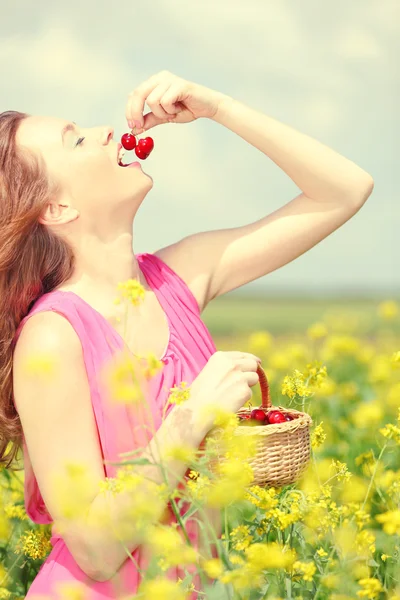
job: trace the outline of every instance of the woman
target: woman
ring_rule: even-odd
[[[83,129],[62,119],[28,115],[10,111],[0,115],[1,231],[0,270],[1,390],[1,460],[9,465],[21,444],[24,451],[26,508],[30,518],[37,523],[54,523],[52,549],[26,596],[42,593],[57,599],[57,583],[81,581],[89,599],[115,598],[138,590],[140,567],[146,568],[146,557],[134,526],[126,543],[133,561],[108,527],[92,533],[90,517],[105,508],[105,498],[98,493],[100,481],[115,475],[115,467],[107,461],[118,461],[121,453],[142,446],[144,456],[161,458],[177,476],[168,480],[171,491],[188,466],[167,458],[165,451],[171,440],[197,448],[212,425],[212,416],[199,418],[206,403],[236,411],[251,397],[251,387],[257,383],[257,356],[242,352],[218,352],[200,314],[210,300],[283,266],[317,244],[353,216],[373,191],[373,179],[363,169],[315,140],[223,94],[163,71],[142,84],[130,94],[126,107],[127,123],[137,134],[167,122],[185,124],[202,117],[222,124],[264,153],[287,173],[302,191],[294,200],[258,221],[241,227],[194,234],[153,254],[134,254],[132,243],[132,222],[141,203],[154,184],[152,178],[139,167],[121,168],[118,163],[119,147],[109,126]],[[124,348],[132,356],[152,351],[164,368],[152,379],[149,395],[155,432],[152,438],[140,438],[134,413],[109,401],[99,378],[102,367]],[[82,462],[90,475],[84,524],[63,526],[60,504],[52,488],[53,474],[59,474],[67,461]],[[118,282],[136,278],[145,288],[145,301],[129,311],[127,333],[123,329],[114,302]],[[42,380],[36,370],[28,372],[25,367],[31,356],[50,354],[57,363],[56,375]],[[160,419],[171,388],[183,381],[191,383],[190,398]],[[134,501],[135,491],[106,498],[116,524],[124,524],[124,509]],[[146,473],[156,483],[163,479],[156,465],[146,465]],[[198,531],[193,523],[189,532],[194,544],[198,542]],[[160,506],[158,516],[175,520]],[[153,112],[142,115],[146,101]],[[177,579],[181,573],[178,568],[168,576]]]

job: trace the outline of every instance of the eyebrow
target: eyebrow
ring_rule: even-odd
[[[64,143],[64,135],[69,131],[75,131],[76,129],[75,125],[77,124],[74,122],[70,123],[68,123],[61,131],[61,135],[62,143]]]

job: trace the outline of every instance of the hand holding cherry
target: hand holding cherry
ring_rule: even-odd
[[[188,81],[173,74],[168,71],[164,70],[149,78],[129,94],[125,112],[126,119],[131,130],[146,131],[151,128],[158,125],[172,122],[177,123],[188,123],[200,118],[214,118],[222,101],[231,98],[224,94],[201,85]],[[127,150],[135,150],[136,157],[145,160],[154,148],[154,141],[150,136],[136,142],[134,133],[125,133],[121,139],[122,146]],[[152,112],[143,115],[145,102],[151,108]]]

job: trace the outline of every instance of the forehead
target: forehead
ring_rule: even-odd
[[[36,116],[29,116],[21,122],[17,135],[17,142],[25,146],[41,148],[58,146],[58,148],[62,146],[61,130],[69,121],[61,118],[35,115]]]

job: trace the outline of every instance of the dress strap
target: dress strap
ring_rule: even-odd
[[[166,305],[172,306],[171,299],[178,305],[180,309],[189,310],[193,315],[200,316],[200,308],[196,299],[192,292],[184,280],[170,267],[159,257],[151,253],[141,253],[136,255],[139,261],[141,267],[149,277],[151,286],[157,295],[161,295],[163,299],[169,301]]]

